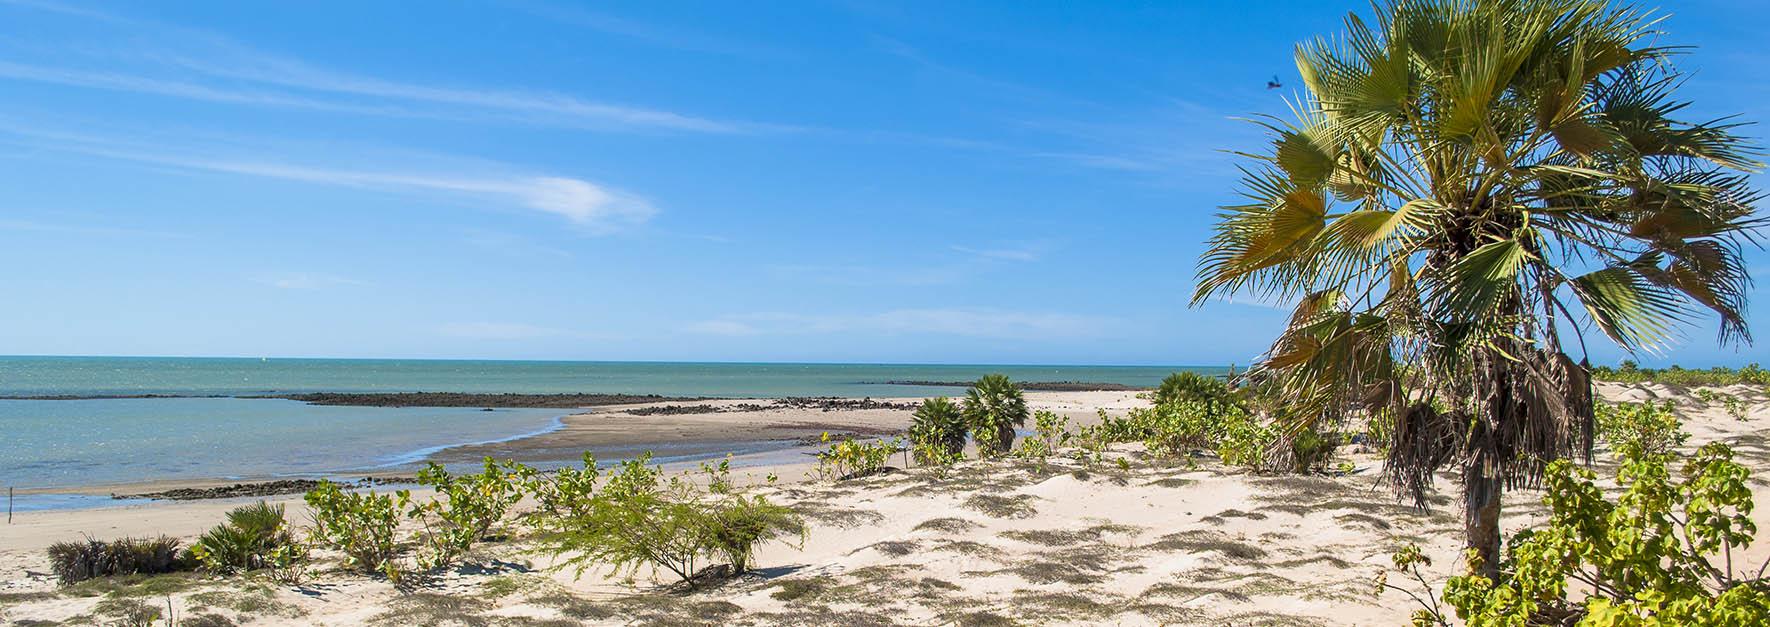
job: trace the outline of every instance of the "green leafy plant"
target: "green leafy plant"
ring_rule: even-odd
[[[180,556],[178,539],[162,536],[157,538],[123,538],[107,542],[90,539],[78,542],[58,542],[48,546],[47,553],[51,571],[63,586],[94,578],[136,574],[155,574],[189,570],[190,564]]]
[[[434,488],[435,498],[409,504],[407,517],[420,521],[423,528],[418,540],[424,549],[418,557],[419,568],[431,570],[451,565],[480,541],[489,536],[511,507],[522,498],[522,472],[514,462],[499,463],[487,456],[481,473],[457,476],[449,473],[444,466],[431,461],[417,476],[418,483]]]
[[[980,456],[989,457],[1003,454],[1012,450],[1017,428],[1024,427],[1030,414],[1022,390],[1006,376],[999,374],[990,374],[981,378],[968,389],[961,411],[978,446]]]
[[[863,441],[848,436],[837,441],[826,431],[820,438],[823,443],[830,444],[829,448],[816,454],[818,465],[813,469],[819,479],[832,481],[870,476],[884,470],[891,455],[902,449],[901,441],[895,438],[888,441]]]
[[[344,553],[347,565],[364,572],[379,573],[395,581],[399,580],[404,570],[397,561],[399,553],[396,536],[402,512],[411,505],[410,492],[402,490],[392,494],[348,491],[332,481],[322,480],[319,486],[305,494],[304,499],[309,507],[312,520],[312,536],[322,545]]]
[[[1202,375],[1192,371],[1184,371],[1171,374],[1163,380],[1153,395],[1152,399],[1156,406],[1182,402],[1204,403],[1210,411],[1216,411],[1219,406],[1231,403],[1232,391],[1226,382],[1220,378]]]
[[[278,561],[295,557],[295,552],[278,550],[296,544],[295,539],[286,519],[284,505],[273,505],[260,501],[230,510],[226,522],[211,529],[200,537],[190,550],[192,556],[206,571],[223,574],[268,568]]]
[[[1684,444],[1690,435],[1682,431],[1673,403],[1600,403],[1596,408],[1596,436],[1608,444],[1618,457],[1624,458],[1667,453]]]
[[[716,492],[696,482],[675,476],[664,482],[662,469],[649,465],[650,454],[618,464],[603,488],[591,498],[581,512],[565,512],[545,518],[550,533],[541,539],[546,551],[562,557],[561,565],[576,568],[579,574],[591,566],[608,565],[631,576],[645,566],[670,572],[683,581],[692,581],[701,570],[700,565],[710,558],[724,557],[734,573],[748,568],[756,546],[767,541],[805,532],[802,519],[790,509],[767,502],[763,497]]]
[[[1711,443],[1698,450],[1675,478],[1668,468],[1675,454],[1636,447],[1624,448],[1616,482],[1623,492],[1612,502],[1596,484],[1594,474],[1564,459],[1553,462],[1546,468],[1544,501],[1552,509],[1547,527],[1516,534],[1494,578],[1487,575],[1474,550],[1468,554],[1467,572],[1446,582],[1442,596],[1458,618],[1472,627],[1498,625],[1575,624],[1586,626],[1684,625],[1711,626],[1757,624],[1770,614],[1770,582],[1763,579],[1766,566],[1736,563],[1736,556],[1755,539],[1749,469],[1733,460],[1733,451],[1723,443]],[[1434,605],[1424,605],[1414,616],[1417,625],[1447,625],[1450,617]],[[1418,562],[1405,560],[1405,550],[1395,558],[1398,569]]]
[[[1592,368],[1593,379],[1623,383],[1658,383],[1683,387],[1746,385],[1770,385],[1770,369],[1766,369],[1754,362],[1738,369],[1719,367],[1704,369],[1688,369],[1675,365],[1662,369],[1640,368],[1634,361],[1624,360],[1618,367],[1600,366]]]
[[[1069,445],[1072,435],[1068,428],[1069,419],[1053,412],[1041,410],[1034,413],[1035,432],[1033,437],[1024,439],[1014,451],[1014,456],[1020,459],[1033,462],[1042,473],[1046,469],[1048,458],[1060,449]]]
[[[909,441],[920,463],[926,464],[937,459],[950,459],[954,454],[962,455],[967,440],[968,432],[966,421],[958,406],[945,397],[936,397],[923,401],[914,414],[908,434]]]
[[[523,489],[534,498],[540,516],[580,514],[587,508],[600,475],[596,459],[587,450],[583,454],[581,468],[564,467],[550,473],[542,473],[528,466],[518,465],[515,469]]]

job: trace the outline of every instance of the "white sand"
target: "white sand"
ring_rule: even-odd
[[[653,582],[643,575],[632,587],[594,571],[581,578],[547,568],[546,558],[525,552],[522,542],[488,545],[472,567],[404,594],[386,583],[335,571],[323,572],[303,590],[261,582],[253,593],[241,581],[198,578],[194,588],[169,595],[181,619],[210,612],[246,624],[616,624],[663,622],[750,624],[991,623],[994,619],[1039,624],[1297,624],[1370,625],[1403,623],[1413,607],[1400,593],[1372,596],[1370,579],[1387,565],[1389,553],[1408,541],[1421,543],[1439,576],[1456,573],[1462,523],[1453,502],[1442,494],[1429,514],[1398,505],[1391,491],[1375,482],[1378,461],[1352,452],[1358,470],[1344,477],[1258,477],[1203,464],[1197,468],[1152,466],[1127,444],[1111,454],[1132,461],[1128,473],[1111,463],[1083,473],[1074,461],[1054,459],[1044,472],[1010,462],[964,463],[943,480],[916,470],[836,484],[802,483],[762,488],[771,498],[803,508],[813,524],[804,547],[769,544],[755,562],[761,573],[708,591],[679,595],[645,592]],[[61,621],[90,614],[105,598],[54,595],[41,549],[51,542],[90,534],[102,538],[163,533],[189,538],[217,522],[234,503],[200,502],[98,510],[22,514],[14,526],[0,528],[0,619]],[[1721,439],[1735,442],[1740,461],[1755,469],[1769,469],[1770,399],[1745,387],[1723,391],[1753,400],[1745,422],[1665,388],[1603,385],[1600,391],[1610,400],[1677,399],[1694,446]],[[1142,402],[1125,393],[1035,393],[1034,405],[1085,419],[1102,406],[1118,411]],[[1508,495],[1505,523],[1513,530],[1542,521],[1539,492],[1521,491]],[[1761,507],[1754,516],[1761,528],[1770,527],[1770,475],[1754,478]],[[803,476],[801,467],[746,470],[747,482],[770,470],[789,480]],[[1770,542],[1761,542],[1739,560],[1756,563],[1770,556]],[[161,595],[143,600],[162,608],[168,600]],[[1454,496],[1456,485],[1443,481],[1441,491]]]

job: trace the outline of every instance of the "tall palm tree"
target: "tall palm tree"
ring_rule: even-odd
[[[1757,244],[1754,205],[1762,196],[1748,184],[1759,150],[1735,133],[1737,122],[1680,120],[1687,103],[1675,99],[1677,50],[1655,45],[1657,17],[1589,0],[1384,0],[1372,25],[1351,14],[1343,37],[1304,44],[1295,57],[1308,93],[1294,106],[1296,121],[1262,118],[1273,143],[1243,166],[1246,203],[1225,208],[1201,263],[1194,303],[1243,293],[1298,302],[1287,327],[1251,375],[1286,392],[1283,417],[1295,434],[1320,422],[1362,418],[1394,421],[1385,474],[1420,504],[1435,472],[1447,466],[1461,470],[1467,539],[1490,574],[1498,566],[1501,491],[1537,479],[1547,461],[1592,450],[1591,387],[1583,359],[1586,338],[1594,329],[1631,352],[1660,349],[1703,308],[1718,316],[1722,345],[1751,342],[1743,312],[1750,283],[1741,258],[1741,246]]]

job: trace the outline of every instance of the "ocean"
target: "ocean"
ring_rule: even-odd
[[[187,479],[233,478],[251,480],[298,476],[347,476],[353,472],[416,468],[429,453],[451,445],[513,439],[552,430],[569,409],[402,408],[319,406],[279,399],[203,398],[115,398],[78,400],[0,400],[0,486],[39,489]],[[1220,374],[1225,368],[1196,367],[1046,366],[397,360],[111,357],[0,357],[0,396],[115,396],[119,395],[240,396],[310,392],[628,393],[673,396],[748,397],[826,396],[918,397],[962,394],[961,388],[883,384],[888,381],[960,381],[1000,372],[1020,381],[1079,381],[1152,387],[1176,369]],[[67,500],[42,496],[20,508],[67,506]]]

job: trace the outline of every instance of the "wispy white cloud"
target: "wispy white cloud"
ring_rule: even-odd
[[[50,233],[62,233],[107,236],[133,237],[180,238],[190,237],[190,234],[167,231],[121,227],[97,226],[77,224],[52,223],[28,220],[7,220],[0,220],[0,230],[7,231]]]
[[[692,323],[685,328],[688,332],[724,336],[789,335],[865,332],[896,334],[927,334],[1006,339],[1043,339],[1096,337],[1107,333],[1114,323],[1110,318],[1062,313],[953,308],[893,309],[879,313],[814,315],[768,312],[728,316]]]
[[[475,117],[606,130],[647,129],[712,133],[760,132],[788,127],[757,123],[732,122],[658,109],[610,103],[549,91],[437,84],[387,79],[321,67],[293,57],[263,51],[214,32],[53,3],[3,1],[7,4],[76,16],[120,30],[117,48],[95,56],[73,48],[62,51],[54,65],[0,59],[0,78],[245,105],[310,109],[381,115],[461,118]],[[112,63],[124,59],[126,67],[77,67],[66,60],[84,56]]]
[[[282,161],[245,156],[276,152],[273,147],[168,146],[150,141],[57,131],[0,118],[0,137],[10,134],[35,147],[170,167],[393,192],[438,193],[476,202],[489,201],[559,216],[592,233],[607,233],[646,223],[657,210],[640,196],[577,178],[520,173],[505,165],[475,162],[474,167],[434,165],[431,171],[382,164],[336,165],[312,165],[294,160]]]
[[[553,22],[638,41],[666,48],[696,52],[755,55],[762,52],[777,57],[779,53],[771,48],[747,42],[742,43],[704,33],[654,24],[588,9],[583,6],[539,0],[506,0],[502,4]]]
[[[313,290],[341,286],[367,286],[367,282],[361,280],[321,273],[296,272],[289,273],[257,275],[249,278],[253,282],[281,289],[294,290]]]
[[[960,245],[952,245],[952,250],[983,258],[1008,261],[1025,262],[1037,261],[1042,255],[1042,247],[1030,245],[1015,247],[987,248],[976,248]]]

